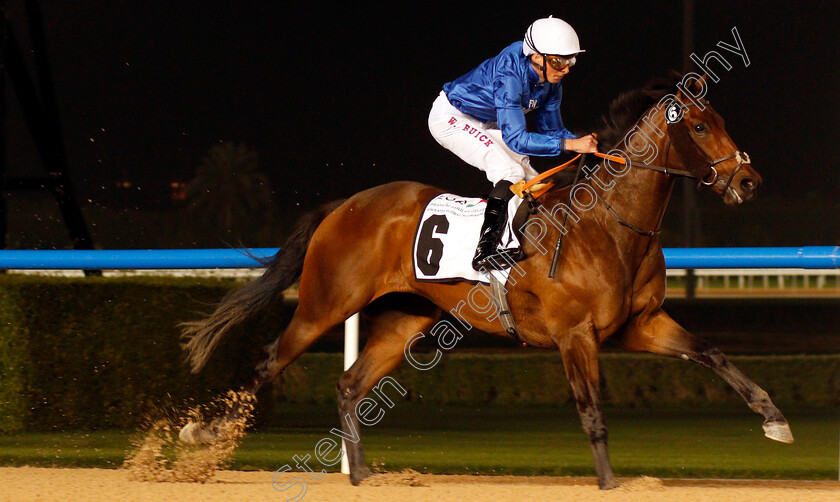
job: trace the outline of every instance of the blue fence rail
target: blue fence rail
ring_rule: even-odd
[[[260,260],[271,258],[280,248],[246,248],[242,249],[166,249],[142,250],[0,250],[0,269],[87,270],[196,269],[231,268],[257,268],[262,266]],[[825,269],[840,269],[840,246],[807,246],[801,247],[690,248],[667,248],[663,250],[667,267],[673,269],[778,268]]]
[[[44,270],[138,270],[161,269],[202,269],[225,268],[257,268],[263,266],[259,259],[267,259],[275,254],[280,248],[252,248],[234,249],[157,249],[135,250],[0,250],[0,269],[31,270],[37,269]]]
[[[840,246],[807,246],[805,247],[754,247],[732,248],[669,248],[663,249],[667,268],[678,269],[690,268],[695,269],[771,268],[832,269],[840,268]]]

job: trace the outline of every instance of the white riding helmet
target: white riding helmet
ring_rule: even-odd
[[[574,29],[566,21],[550,16],[546,18],[540,19],[530,25],[526,32],[523,45],[523,52],[526,57],[536,53],[544,55],[572,56],[586,51],[580,49],[579,39]]]

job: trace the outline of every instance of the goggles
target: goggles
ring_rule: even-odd
[[[573,66],[576,62],[576,57],[574,56],[566,57],[551,55],[544,56],[546,61],[554,70],[561,71],[566,68]]]

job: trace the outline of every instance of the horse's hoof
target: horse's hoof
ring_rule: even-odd
[[[363,468],[355,470],[351,470],[350,477],[351,484],[354,486],[358,486],[362,481],[373,475],[369,468],[365,466]]]
[[[215,438],[212,433],[203,428],[197,423],[193,422],[189,422],[179,431],[179,439],[183,442],[189,444],[203,444],[212,443]]]
[[[198,442],[195,437],[198,427],[198,423],[190,422],[180,429],[179,438],[182,442],[189,444],[197,444]]]
[[[794,438],[791,431],[789,424],[785,422],[780,422],[776,421],[763,424],[763,427],[766,437],[773,440],[789,444],[794,442]]]
[[[613,478],[608,480],[602,481],[604,482],[599,481],[599,489],[604,490],[611,490],[619,487],[621,485]]]

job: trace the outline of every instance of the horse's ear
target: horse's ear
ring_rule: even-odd
[[[674,69],[670,69],[667,73],[666,81],[669,82],[671,86],[675,86],[682,80],[683,74]]]
[[[707,81],[708,75],[704,72],[699,79],[694,80],[693,85],[695,91],[696,91],[697,95],[701,93],[708,88]]]

